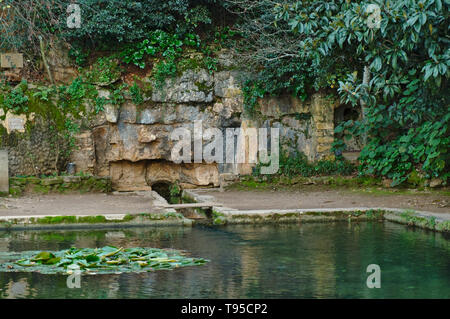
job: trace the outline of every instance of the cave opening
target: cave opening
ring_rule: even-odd
[[[171,183],[163,181],[159,182],[157,182],[151,185],[152,189],[152,190],[156,191],[156,192],[170,203],[171,199],[171,193],[170,191],[171,187]]]

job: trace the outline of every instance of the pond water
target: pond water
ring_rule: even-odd
[[[45,275],[37,273],[0,273],[0,298],[450,298],[450,237],[443,234],[408,228],[404,226],[387,222],[353,223],[332,223],[294,225],[206,227],[200,226],[189,228],[168,227],[100,230],[40,231],[24,231],[0,232],[0,251],[58,250],[76,247],[101,247],[105,246],[174,248],[188,251],[191,256],[212,260],[204,266],[187,267],[173,270],[134,274],[94,275],[81,277],[81,288],[67,288],[65,275]],[[367,276],[366,269],[369,264],[378,264],[381,269],[381,288],[369,289],[366,284]]]

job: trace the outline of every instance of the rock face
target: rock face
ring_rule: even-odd
[[[9,134],[5,123],[0,123],[0,149],[5,149],[8,153],[9,176],[22,175],[50,175],[59,170],[64,170],[66,164],[60,155],[63,152],[68,152],[68,147],[67,142],[60,134],[56,134],[51,122],[38,116],[33,116],[29,115],[27,119],[23,118],[22,124],[26,125],[26,129],[13,129],[8,120],[9,130]],[[80,156],[78,162],[81,166],[85,157],[89,155],[89,150],[87,149],[74,156]],[[84,134],[76,142],[83,144]],[[84,165],[80,168],[84,169]]]
[[[153,92],[151,99],[154,102],[188,103],[208,103],[213,101],[213,77],[205,70],[203,69],[198,71],[190,70],[185,71],[182,75],[174,80],[172,79],[167,79],[164,86],[160,89]]]
[[[118,109],[105,109],[103,120],[90,130],[94,142],[95,158],[91,155],[91,147],[82,147],[74,156],[74,161],[88,163],[88,167],[94,167],[94,173],[101,176],[112,176],[113,188],[121,190],[146,190],[156,183],[172,183],[177,182],[184,187],[207,186],[218,186],[220,173],[251,174],[254,164],[248,163],[223,164],[189,163],[176,164],[172,162],[171,152],[176,142],[169,137],[175,129],[183,127],[192,130],[195,121],[202,121],[203,130],[210,128],[243,128],[254,127],[279,128],[281,141],[284,150],[290,152],[297,151],[305,153],[310,161],[331,156],[329,151],[333,140],[333,103],[319,94],[304,102],[290,96],[263,99],[258,102],[261,116],[254,119],[247,119],[243,112],[243,97],[240,89],[244,76],[237,71],[221,71],[211,75],[205,70],[194,71],[189,69],[176,79],[168,79],[160,89],[154,89],[150,97],[141,105],[134,105],[131,101],[127,101]],[[77,168],[82,169],[87,164],[79,164]],[[203,140],[203,148],[210,142]],[[79,152],[86,152],[85,156],[80,156]],[[101,95],[108,97],[107,93]]]
[[[103,111],[91,120],[85,128],[75,136],[77,147],[72,153],[71,161],[75,163],[77,172],[81,171],[101,176],[111,176],[113,188],[120,190],[147,190],[157,183],[170,183],[177,182],[184,187],[209,186],[219,186],[219,174],[251,174],[254,163],[216,163],[196,162],[177,164],[172,161],[171,152],[177,142],[169,138],[176,128],[187,128],[192,132],[195,121],[201,121],[203,132],[209,128],[216,128],[223,132],[228,128],[279,128],[281,149],[290,152],[298,151],[304,153],[312,161],[331,156],[330,150],[333,139],[333,115],[335,104],[318,93],[305,102],[290,96],[260,99],[258,108],[260,115],[250,118],[243,112],[244,97],[241,90],[242,84],[247,75],[239,71],[233,66],[234,70],[223,70],[211,73],[205,69],[186,70],[177,78],[169,79],[161,86],[154,86],[141,105],[136,105],[128,98],[120,107],[106,103]],[[16,152],[10,162],[11,175],[35,173],[31,162]],[[38,173],[48,172],[56,159],[48,156],[53,153],[47,150],[48,155],[42,155],[44,161],[52,164],[47,166]],[[100,87],[98,95],[108,100],[112,93],[105,87]],[[220,63],[223,68],[232,66],[225,53],[221,55]],[[203,140],[201,144],[204,150],[211,140]],[[33,143],[19,142],[27,146],[33,147]],[[196,144],[192,138],[191,154]],[[47,145],[35,144],[45,150]],[[236,151],[232,156],[237,157]]]
[[[48,63],[52,73],[54,81],[57,83],[70,83],[78,74],[77,70],[73,67],[68,55],[69,49],[66,45],[52,38],[52,44],[47,56]]]

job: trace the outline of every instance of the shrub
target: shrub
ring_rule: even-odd
[[[304,154],[296,151],[292,153],[286,152],[280,152],[278,175],[282,175],[290,177],[299,176],[303,176],[308,177],[312,176],[333,175],[350,175],[355,172],[356,168],[354,165],[342,158],[338,158],[337,160],[322,160],[312,163],[309,162]],[[259,176],[261,164],[258,164],[255,169],[254,174]]]

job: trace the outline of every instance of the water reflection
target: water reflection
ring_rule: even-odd
[[[101,247],[107,245],[126,247],[136,246],[180,249],[196,257],[202,257],[212,260],[205,266],[138,274],[82,275],[81,289],[69,289],[66,285],[67,275],[44,275],[37,273],[0,273],[0,298],[264,298],[400,298],[404,297],[421,298],[450,298],[450,241],[443,234],[408,229],[403,226],[389,223],[337,223],[269,226],[233,226],[217,228],[196,227],[192,228],[167,227],[78,231],[28,231],[0,232],[0,251],[49,250],[59,250],[75,247]],[[380,264],[382,271],[382,289],[368,289],[365,284],[367,277],[366,266],[373,263]]]

